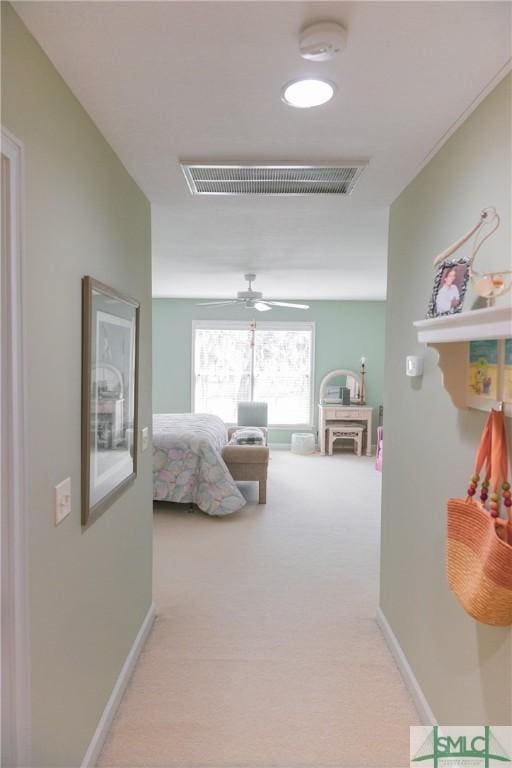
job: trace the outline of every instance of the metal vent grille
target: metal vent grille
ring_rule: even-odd
[[[242,165],[196,164],[182,163],[181,165],[192,195],[279,195],[332,194],[348,195],[352,192],[366,164],[362,163],[319,166],[279,165]]]

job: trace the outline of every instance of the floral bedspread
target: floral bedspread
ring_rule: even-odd
[[[235,512],[245,505],[246,501],[238,489],[221,456],[221,452],[228,439],[226,426],[220,418],[206,414],[154,414],[153,419],[153,495],[155,500],[194,503],[204,512],[210,515],[221,516]]]

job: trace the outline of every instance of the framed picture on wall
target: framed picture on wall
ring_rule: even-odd
[[[427,319],[445,315],[449,315],[461,312],[469,278],[469,263],[467,259],[447,259],[440,264],[435,274],[433,289],[426,316]]]
[[[504,357],[503,380],[503,400],[506,408],[512,409],[512,338],[507,338],[504,342]]]
[[[136,477],[137,471],[139,302],[87,276],[83,278],[82,401],[82,525],[88,526],[102,514]]]
[[[499,347],[498,340],[477,340],[469,342],[468,393],[470,400],[477,398],[484,398],[494,401],[498,400],[499,353]]]
[[[506,416],[512,416],[512,338],[484,340],[475,340],[468,342],[467,393],[467,405],[472,408],[486,411],[503,409]]]

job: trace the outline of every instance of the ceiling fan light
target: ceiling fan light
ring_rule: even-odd
[[[256,275],[252,273],[246,273],[245,278],[249,284],[248,290],[244,291],[238,291],[236,299],[223,299],[197,303],[196,306],[214,307],[233,306],[243,307],[248,310],[256,309],[256,311],[263,312],[269,311],[275,306],[298,309],[309,309],[309,305],[292,302],[286,302],[263,299],[263,293],[252,290],[252,282],[256,279]]]
[[[306,310],[311,307],[307,304],[301,304],[293,302],[294,303],[288,302],[276,301],[272,300],[272,301],[267,302],[273,306],[277,306],[291,308],[305,309]]]

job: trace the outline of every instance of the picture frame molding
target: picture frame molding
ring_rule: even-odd
[[[98,519],[133,482],[137,478],[138,461],[139,365],[140,309],[140,302],[128,295],[124,294],[89,276],[82,278],[82,397],[81,420],[81,523],[83,528],[87,528]],[[95,504],[90,507],[91,441],[90,427],[91,417],[92,338],[91,328],[93,309],[93,290],[114,299],[130,304],[135,310],[134,356],[133,409],[133,471],[114,488]]]

